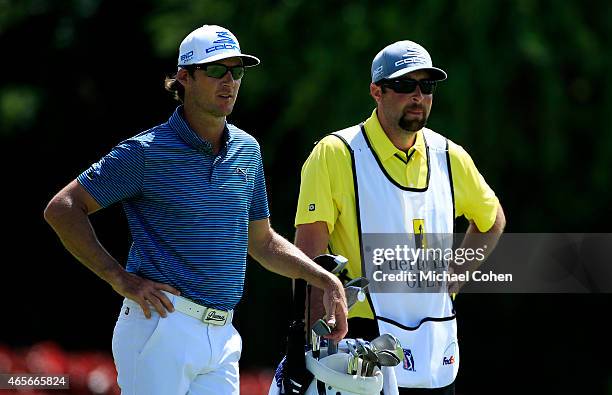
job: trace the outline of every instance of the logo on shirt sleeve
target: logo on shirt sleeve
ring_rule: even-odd
[[[313,212],[311,211],[315,211],[315,205],[316,204],[312,203],[310,205],[309,203],[308,210],[308,211]]]
[[[243,176],[244,176],[245,181],[248,181],[248,168],[243,168],[237,167],[235,171],[236,174],[240,174]]]

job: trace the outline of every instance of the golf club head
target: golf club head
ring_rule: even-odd
[[[378,361],[378,363],[382,366],[397,366],[401,361],[396,354],[388,350],[383,350],[381,351],[377,351],[376,353]]]
[[[363,277],[359,277],[350,281],[345,284],[345,287],[352,286],[358,287],[362,289],[366,289],[369,284],[369,280]]]
[[[378,361],[377,355],[375,353],[372,349],[371,345],[367,341],[360,344],[365,352],[365,354],[363,357],[363,363],[361,373],[362,376],[367,377],[371,376],[373,371],[374,367]]]
[[[313,258],[313,261],[322,267],[327,271],[333,273],[331,274],[336,274],[340,272],[348,264],[348,259],[340,255],[323,254]]]
[[[361,338],[357,338],[355,339],[356,345],[356,350],[358,354],[361,358],[365,360],[367,358],[368,352],[366,348],[366,342]]]
[[[355,341],[355,349],[357,353],[362,360],[363,361],[361,370],[359,374],[362,376],[367,376],[368,372],[372,372],[377,362],[378,362],[376,354],[373,349],[371,345],[366,341],[358,337]],[[348,341],[347,346],[351,348]]]
[[[370,341],[370,343],[374,348],[374,349],[378,351],[387,350],[392,350],[401,349],[401,344],[398,338],[389,333],[385,333]],[[402,353],[403,356],[403,350]]]
[[[385,351],[393,354],[399,361],[403,361],[404,357],[404,353],[400,341],[396,337],[390,334],[384,334],[371,341],[371,343],[377,353],[380,352]]]
[[[332,330],[331,329],[328,325],[323,319],[318,319],[312,327],[312,331],[317,335],[321,337],[330,334]]]
[[[347,340],[346,343],[348,349],[348,353],[351,355],[351,359],[349,360],[348,373],[351,375],[356,375],[357,373],[359,362],[359,355],[357,352],[355,342],[352,340]]]
[[[364,346],[364,348],[367,354],[366,354],[365,358],[369,361],[373,363],[377,363],[378,361],[378,357],[372,346],[367,342],[366,342]]]
[[[327,347],[327,355],[332,355],[338,353],[338,344],[336,341],[332,340],[328,340]]]
[[[368,285],[369,285],[369,281],[365,278],[359,277],[348,282],[345,286],[345,293],[347,301],[347,307],[349,310],[354,306],[357,301],[363,301],[365,297],[363,292]]]
[[[357,354],[355,342],[352,340],[347,340],[346,343],[348,349],[348,353],[352,355],[356,356],[359,354]]]
[[[355,341],[355,346],[358,353],[362,355],[365,355],[365,347],[364,349],[365,341],[361,338],[356,338]]]
[[[357,287],[353,286],[347,286],[349,287],[345,287],[345,292],[347,303],[347,307],[349,311],[354,305],[355,305],[358,300],[359,302],[359,294],[361,291],[361,289]]]

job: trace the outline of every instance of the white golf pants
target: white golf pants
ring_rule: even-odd
[[[239,394],[239,369],[238,362],[241,354],[242,344],[241,337],[231,323],[221,326],[205,324],[197,319],[176,311],[162,319],[152,307],[152,318],[146,319],[140,306],[132,300],[125,299],[114,330],[112,345],[113,354],[118,374],[117,380],[123,395],[170,395]]]

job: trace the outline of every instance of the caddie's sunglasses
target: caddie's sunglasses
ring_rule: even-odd
[[[230,67],[223,64],[210,63],[210,64],[194,65],[194,68],[203,70],[208,77],[219,79],[223,78],[229,70],[234,80],[240,80],[244,75],[245,71],[245,67],[242,65],[234,66]]]
[[[435,89],[437,85],[437,81],[432,80],[398,79],[393,79],[391,80],[382,80],[380,84],[382,86],[388,87],[397,93],[403,93],[405,94],[412,93],[416,90],[417,84],[420,88],[420,91],[424,94],[428,95],[434,93]]]

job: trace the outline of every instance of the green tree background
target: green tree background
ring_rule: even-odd
[[[6,232],[4,239],[6,254],[20,258],[6,265],[4,293],[24,293],[26,306],[44,295],[62,301],[71,294],[90,299],[105,313],[92,331],[90,322],[51,324],[53,314],[42,312],[37,317],[17,314],[23,324],[0,330],[0,341],[23,345],[41,338],[55,338],[67,346],[107,348],[119,300],[111,290],[74,263],[41,218],[43,207],[53,194],[121,140],[166,120],[176,104],[162,91],[163,76],[175,72],[178,43],[196,27],[206,23],[224,25],[236,34],[244,51],[262,58],[262,65],[247,72],[231,122],[253,134],[262,145],[274,227],[291,240],[301,165],[316,141],[329,132],[363,121],[375,106],[368,92],[370,61],[382,47],[397,40],[410,39],[424,45],[450,78],[437,89],[429,126],[465,147],[501,200],[508,217],[508,232],[603,232],[609,230],[611,192],[612,142],[610,115],[612,111],[611,66],[612,8],[609,1],[462,0],[396,1],[218,1],[177,2],[168,0],[119,2],[94,0],[0,0],[0,47],[2,51],[0,90],[0,137]],[[464,364],[462,376],[466,386],[475,385],[491,344],[503,347],[513,343],[540,359],[563,354],[556,345],[574,332],[553,330],[567,324],[566,311],[598,314],[609,305],[609,296],[522,296],[497,295],[486,299],[468,294],[457,302],[463,310]],[[286,313],[290,282],[249,264],[246,292],[237,319],[245,339],[244,366],[272,366],[281,354]],[[118,207],[93,216],[100,238],[117,257],[126,258],[128,229]],[[610,370],[594,362],[601,356],[593,343],[572,351],[589,362],[583,372],[598,375],[597,391],[612,388]],[[552,344],[536,341],[533,331],[511,327],[519,315],[521,324],[532,319],[540,338],[547,338]],[[597,319],[587,318],[577,337],[598,331]],[[499,380],[511,379],[509,374],[495,374],[492,367],[484,370]],[[484,320],[482,308],[497,312]],[[551,367],[543,377],[555,378]]]

